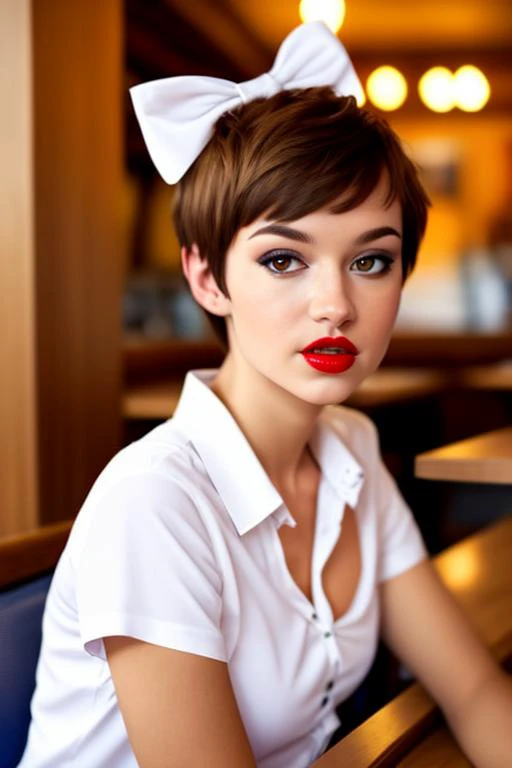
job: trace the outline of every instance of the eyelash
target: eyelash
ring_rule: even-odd
[[[258,263],[265,267],[274,275],[286,275],[293,274],[307,268],[302,258],[291,252],[284,250],[276,250],[265,255],[258,260]],[[388,273],[392,267],[394,259],[386,254],[378,253],[369,253],[355,259],[350,266],[350,271],[355,271],[362,275],[383,275]],[[279,259],[285,259],[302,264],[302,268],[292,269],[279,270],[271,267]],[[382,265],[381,269],[376,272],[372,270],[368,271],[354,269],[354,266],[363,261],[372,260],[374,263],[380,261]]]

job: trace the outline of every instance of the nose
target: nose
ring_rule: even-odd
[[[334,328],[339,328],[354,321],[356,314],[356,309],[349,282],[338,270],[333,271],[329,270],[318,275],[314,285],[309,307],[309,316],[316,322],[326,322]]]

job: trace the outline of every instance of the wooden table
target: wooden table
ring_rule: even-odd
[[[407,402],[435,395],[443,391],[446,385],[446,375],[434,370],[385,368],[368,377],[346,403],[351,406],[362,409],[367,409]],[[122,414],[125,419],[165,419],[171,416],[177,404],[183,383],[183,377],[130,385],[126,388],[122,401]]]
[[[512,484],[512,426],[501,429],[471,438],[421,454],[415,459],[415,474],[419,478],[454,482],[479,483]]]
[[[465,768],[469,765],[441,718],[435,704],[419,683],[415,683],[346,737],[314,764],[320,768],[364,768],[398,766],[434,768],[441,765],[453,768]],[[451,547],[436,557],[433,562],[442,579],[461,605],[478,633],[497,661],[503,664],[512,660],[512,570],[510,563],[512,548],[512,514],[486,529]]]

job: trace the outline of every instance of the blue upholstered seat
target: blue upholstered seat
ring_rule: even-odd
[[[44,575],[22,585],[0,591],[0,768],[14,768],[20,759],[25,745],[30,718],[30,703],[35,684],[35,674],[41,641],[41,628],[43,611],[47,593],[52,575]]]

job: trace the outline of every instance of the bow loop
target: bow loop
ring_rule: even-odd
[[[214,125],[221,115],[257,98],[267,98],[282,90],[320,86],[331,86],[338,95],[360,95],[362,88],[344,47],[322,22],[310,22],[295,29],[283,42],[270,71],[253,79],[238,84],[218,78],[185,76],[162,79],[139,85],[130,89],[135,112],[150,155],[158,171],[167,183],[173,184],[180,180],[204,148],[211,137]]]

